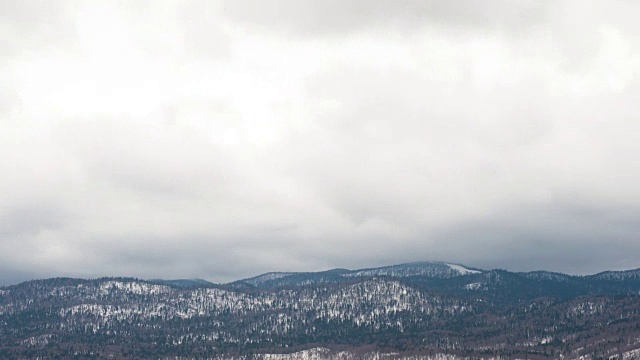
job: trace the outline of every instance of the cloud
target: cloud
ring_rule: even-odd
[[[638,245],[634,238],[638,228],[635,214],[639,211],[637,205],[624,206],[586,203],[576,197],[556,200],[542,204],[506,208],[472,222],[451,226],[438,233],[437,238],[452,245],[456,252],[466,249],[469,254],[475,254],[475,261],[472,257],[465,261],[473,262],[482,259],[475,265],[482,267],[498,267],[522,271],[546,269],[552,266],[553,270],[585,274],[592,273],[596,270],[591,262],[596,261],[601,269],[621,270],[637,267],[635,260],[629,255],[638,251]],[[448,248],[438,250],[447,253]]]
[[[2,13],[3,45],[0,49],[0,58],[6,58],[12,56],[34,56],[43,51],[49,51],[59,47],[72,47],[75,39],[75,32],[71,24],[73,8],[69,2],[54,4],[48,1],[34,0],[20,2],[1,2],[0,7],[0,13]]]
[[[581,273],[640,266],[629,254],[636,253],[638,181],[638,108],[640,56],[638,52],[638,27],[631,15],[636,4],[622,1],[605,6],[567,1],[550,4],[535,2],[404,2],[212,2],[126,4],[108,2],[4,5],[11,18],[1,20],[8,45],[0,58],[4,86],[0,93],[0,259],[6,271],[5,284],[34,277],[119,275],[152,278],[200,277],[225,282],[267,271],[316,270],[338,267],[352,268],[419,260],[447,260],[485,268],[503,267],[515,270],[546,269]]]
[[[391,28],[405,28],[409,30],[426,25],[471,29],[500,29],[505,27],[513,29],[535,24],[544,20],[546,8],[536,1],[518,1],[516,6],[503,1],[487,1],[480,3],[472,1],[458,0],[443,2],[430,2],[409,0],[401,3],[385,0],[364,1],[360,0],[346,2],[334,0],[319,2],[303,2],[291,0],[281,0],[265,2],[246,1],[223,1],[224,12],[234,20],[268,29],[284,31],[293,35],[315,35],[338,34],[355,31],[367,31],[374,27]]]

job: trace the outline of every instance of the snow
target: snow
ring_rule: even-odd
[[[545,345],[543,344],[547,344],[551,342],[552,342],[553,338],[554,337],[548,336],[547,336],[542,339],[541,338],[540,344]]]
[[[170,287],[162,285],[157,285],[140,282],[107,281],[103,283],[100,287],[103,294],[108,294],[110,290],[115,289],[125,292],[140,295],[157,295],[163,293],[170,293]]]
[[[480,273],[480,271],[468,269],[462,266],[454,264],[445,264],[448,266],[453,270],[454,270],[460,273],[461,275],[474,274]]]
[[[417,262],[415,263],[411,263],[378,268],[357,270],[350,273],[340,275],[345,277],[368,276],[387,276],[398,277],[425,276],[439,278],[446,278],[454,276],[478,273],[481,271],[472,270],[460,265],[437,262]]]
[[[408,355],[404,356],[397,353],[387,353],[377,352],[357,353],[345,351],[332,351],[326,348],[314,348],[293,353],[285,354],[257,354],[254,358],[261,360],[357,360],[378,360],[389,359],[424,360],[457,360],[465,358],[454,355],[445,354],[423,355]],[[492,358],[484,358],[488,360]]]
[[[464,286],[466,290],[479,290],[482,286],[482,284],[478,282],[474,283],[471,283]]]
[[[588,302],[583,302],[571,308],[567,311],[567,316],[571,317],[573,316],[588,315],[592,315],[600,313],[604,310],[604,304],[600,303]]]
[[[635,359],[639,357],[640,357],[640,349],[636,349],[628,351],[624,353],[623,354],[623,360],[628,360]]]
[[[35,336],[25,339],[20,342],[22,345],[33,346],[43,346],[48,344],[50,339],[52,338],[52,334],[45,334],[43,335]]]

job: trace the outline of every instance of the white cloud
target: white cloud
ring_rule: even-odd
[[[638,250],[631,236],[637,228],[638,130],[638,28],[629,16],[636,4],[619,2],[605,8],[595,2],[564,2],[542,6],[536,2],[495,2],[482,8],[409,1],[405,7],[389,2],[317,5],[280,2],[276,11],[262,3],[156,2],[143,5],[107,2],[65,3],[51,9],[35,2],[10,10],[15,18],[26,17],[22,26],[13,19],[3,21],[10,47],[0,60],[5,91],[0,91],[0,220],[0,260],[11,274],[92,276],[113,274],[152,277],[198,276],[220,281],[269,270],[311,270],[335,266],[353,267],[422,259],[439,259],[485,266],[541,267],[567,271],[599,271],[603,267],[639,266],[622,255]],[[616,240],[619,252],[595,251]],[[582,265],[587,257],[605,256],[589,268]],[[542,242],[550,251],[530,251]]]

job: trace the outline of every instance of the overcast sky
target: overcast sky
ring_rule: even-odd
[[[543,269],[580,274],[640,267],[640,1],[458,1],[393,0],[65,1],[0,0],[0,285],[42,277],[133,276],[147,278],[202,278],[220,283],[269,271],[314,271],[338,267],[357,268],[424,260],[443,260],[484,268],[504,268],[516,271]]]

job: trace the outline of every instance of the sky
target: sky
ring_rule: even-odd
[[[522,1],[328,0],[98,1],[0,0],[0,286],[36,278],[122,276],[149,278],[201,278],[220,283],[271,271],[315,271],[341,267],[352,269],[426,260],[447,261],[478,267],[524,271],[542,269],[578,274],[640,267],[640,48],[639,1]]]

